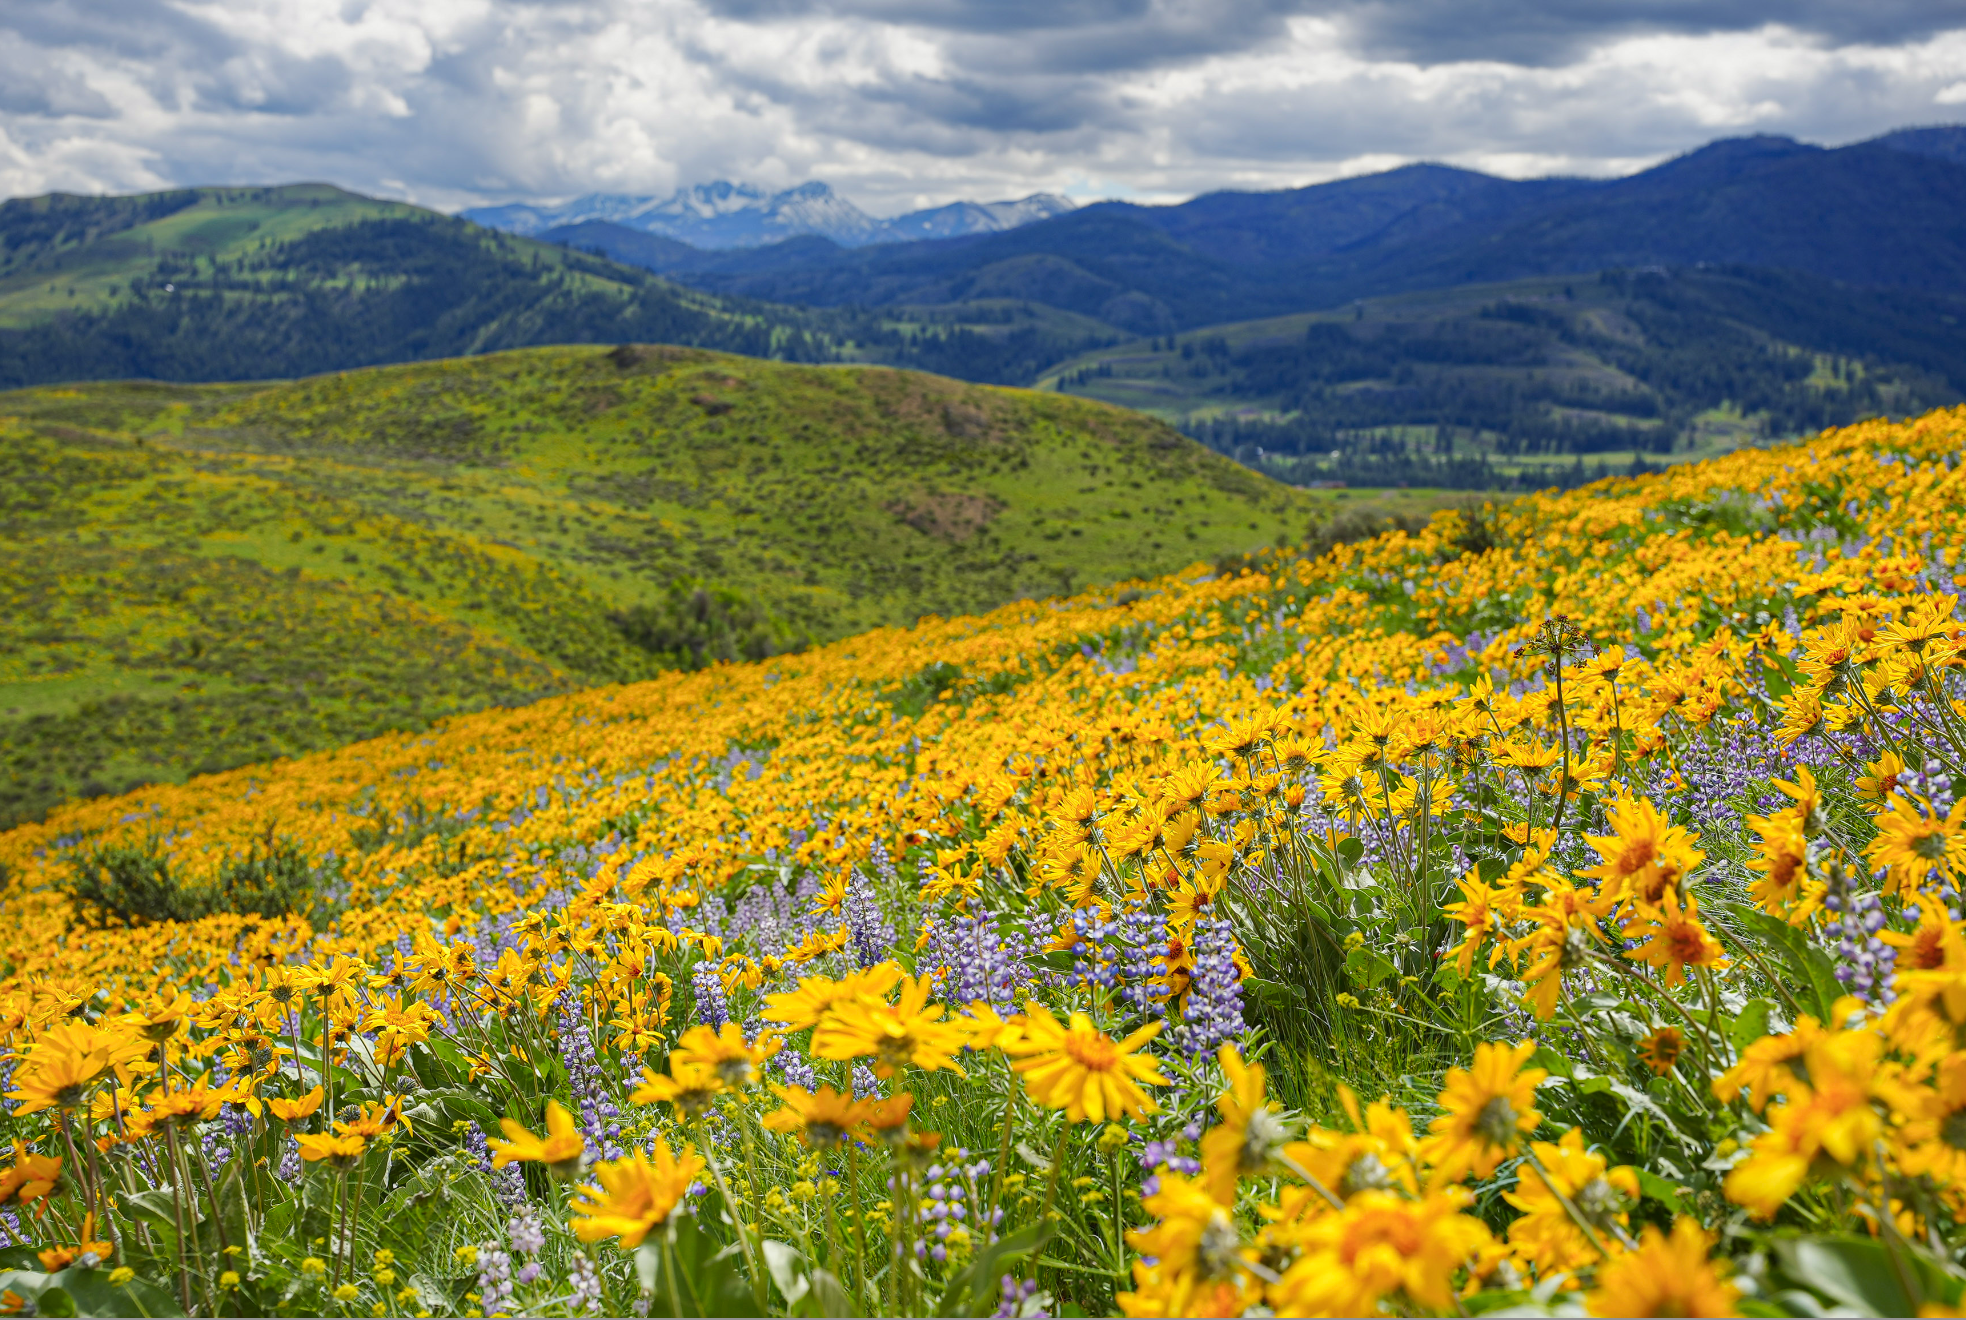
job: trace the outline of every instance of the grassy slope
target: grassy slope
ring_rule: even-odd
[[[738,592],[814,639],[1147,574],[1296,537],[1329,506],[1211,454],[1150,419],[1103,405],[877,368],[797,367],[686,349],[551,348],[252,386],[102,385],[39,388],[0,395],[0,584],[0,739],[6,767],[0,821],[37,814],[61,798],[316,748],[449,713],[652,672],[653,661],[624,640],[609,616],[689,578]]]

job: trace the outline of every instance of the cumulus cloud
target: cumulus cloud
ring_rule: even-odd
[[[824,177],[873,212],[1040,190],[1164,199],[1222,187],[1284,187],[1415,159],[1439,159],[1509,174],[1624,172],[1723,135],[1769,131],[1834,143],[1952,115],[1966,97],[1966,21],[1953,6],[1902,0],[1292,0],[0,0],[0,193],[131,190],[176,184],[318,179],[440,206],[600,191],[656,193],[722,176],[778,186]]]

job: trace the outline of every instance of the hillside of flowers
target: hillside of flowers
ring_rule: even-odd
[[[886,631],[801,654],[473,715],[435,730],[82,804],[0,836],[1,1139],[0,1312],[54,1315],[792,1315],[1951,1314],[1961,1306],[1966,1225],[1966,797],[1966,627],[1956,618],[1966,523],[1965,408],[1435,520],[1423,531]]]

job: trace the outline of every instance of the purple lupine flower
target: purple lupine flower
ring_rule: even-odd
[[[605,1072],[584,1016],[570,998],[560,1004],[558,1016],[560,1054],[569,1074],[571,1098],[583,1134],[604,1160],[620,1159],[624,1153],[620,1145],[620,1110],[606,1082]]]
[[[1881,896],[1874,892],[1848,896],[1833,893],[1825,897],[1823,906],[1837,917],[1826,927],[1825,936],[1836,964],[1833,972],[1838,980],[1869,1005],[1885,1006],[1895,999],[1894,987],[1896,950],[1880,938],[1886,923]]]
[[[1169,988],[1163,976],[1163,959],[1167,952],[1168,940],[1164,915],[1142,910],[1132,910],[1123,914],[1116,925],[1121,951],[1119,967],[1121,980],[1120,998],[1138,1013],[1148,1017],[1161,1017]]]
[[[692,966],[691,978],[699,1021],[720,1033],[724,1024],[731,1019],[722,981],[715,965],[706,958]]]
[[[593,1261],[583,1254],[573,1256],[569,1277],[569,1282],[572,1292],[571,1304],[577,1314],[602,1315],[603,1299],[602,1283]]]
[[[290,1133],[285,1139],[285,1147],[277,1168],[277,1176],[280,1182],[290,1185],[297,1184],[303,1175],[303,1165],[297,1144]]]
[[[896,940],[896,930],[886,919],[879,906],[874,887],[866,877],[856,871],[850,876],[841,912],[849,931],[850,943],[857,966],[863,969],[874,966],[887,958]],[[878,868],[892,874],[893,868],[887,859],[884,847],[877,838],[873,844]]]
[[[485,1317],[508,1316],[514,1314],[515,1300],[510,1257],[503,1249],[493,1243],[479,1246],[477,1258],[481,1312]]]
[[[1032,981],[1031,963],[1039,946],[1022,924],[1013,927],[1008,937],[1000,931],[995,921],[986,915],[970,917],[957,916],[937,921],[930,931],[931,964],[946,968],[946,995],[960,1004],[984,1001],[1003,1012],[1013,1007],[1019,994]]]
[[[818,1080],[815,1072],[809,1061],[794,1047],[788,1045],[772,1058],[771,1064],[778,1069],[788,1085],[799,1086],[809,1091],[817,1089]]]
[[[542,1252],[546,1241],[542,1222],[536,1212],[529,1205],[515,1213],[508,1223],[507,1234],[512,1250],[526,1256],[536,1256]]]
[[[1040,1288],[1037,1280],[1018,1281],[1013,1275],[1005,1274],[1000,1279],[1000,1303],[996,1311],[992,1313],[993,1320],[1049,1320],[1049,1314],[1039,1302]]]
[[[1194,935],[1195,966],[1182,1022],[1173,1035],[1176,1046],[1192,1056],[1212,1052],[1225,1042],[1239,1038],[1247,1029],[1242,1017],[1240,972],[1234,960],[1235,942],[1230,921],[1203,915],[1196,920]]]

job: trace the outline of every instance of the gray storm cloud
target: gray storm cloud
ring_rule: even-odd
[[[1620,172],[1731,133],[1780,132],[1831,143],[1966,113],[1966,18],[1955,4],[1713,0],[199,0],[0,0],[0,192],[121,191],[187,183],[319,179],[441,206],[602,190],[652,192],[722,176],[777,186],[823,177],[875,212],[1044,190],[1170,198],[1219,187],[1280,187],[1425,157],[1511,173]]]

